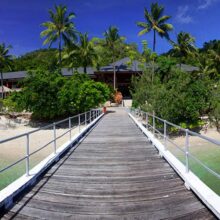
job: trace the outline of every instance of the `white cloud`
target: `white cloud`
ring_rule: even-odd
[[[180,23],[186,24],[194,22],[193,21],[192,15],[191,17],[188,13],[189,11],[189,6],[187,5],[183,6],[179,6],[177,10],[176,20]]]
[[[198,9],[203,10],[201,9],[206,9],[207,8],[217,1],[218,0],[199,0],[200,6],[199,4]]]

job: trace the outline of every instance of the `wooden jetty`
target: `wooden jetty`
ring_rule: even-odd
[[[215,219],[215,217],[193,193],[185,188],[184,183],[166,161],[159,156],[157,150],[149,143],[147,139],[137,127],[124,110],[119,108],[109,113],[102,118],[97,125],[79,145],[75,150],[71,150],[44,175],[36,185],[19,199],[11,210],[1,218],[6,219],[81,219],[85,220],[92,219],[191,219]]]

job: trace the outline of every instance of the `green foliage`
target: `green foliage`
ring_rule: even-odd
[[[147,71],[138,79],[133,79],[133,93],[134,105],[135,107],[139,106],[143,109],[149,111],[155,111],[156,115],[167,120],[178,124],[182,123],[186,123],[187,127],[198,124],[201,116],[206,112],[209,107],[210,93],[210,82],[208,78],[195,76],[191,74],[186,73],[174,68],[170,69],[170,80],[162,82],[157,76],[152,84],[150,78],[151,71]]]
[[[157,32],[160,37],[164,37],[169,40],[169,34],[168,34],[172,29],[173,31],[173,27],[171,24],[167,23],[166,23],[170,18],[172,16],[164,15],[164,6],[160,5],[157,3],[152,3],[151,5],[151,9],[148,11],[145,7],[144,12],[144,14],[145,22],[137,22],[137,26],[141,28],[142,30],[138,33],[139,36],[150,32],[151,31],[153,31],[154,35],[153,44],[153,50],[155,53],[156,41],[156,34]]]
[[[4,111],[3,110],[3,100],[1,98],[0,103],[0,112]]]
[[[121,37],[114,45],[116,53],[115,51],[114,54],[114,60],[116,61],[126,57],[130,57],[132,60],[137,59],[141,54],[139,53],[137,45],[134,43],[130,43],[130,44],[125,42],[125,38]],[[98,57],[97,63],[97,67],[105,66],[111,64],[113,61],[113,54],[111,49],[108,48],[110,47],[106,47],[106,43],[105,39],[101,38],[93,38],[92,40],[94,47],[96,53]]]
[[[67,13],[67,7],[62,5],[55,5],[54,12],[53,10],[49,10],[50,17],[50,21],[45,22],[41,25],[46,28],[45,30],[40,33],[41,37],[45,38],[44,42],[43,43],[44,45],[49,44],[49,48],[51,45],[57,41],[58,41],[59,59],[59,63],[61,67],[61,60],[62,42],[62,40],[66,46],[70,42],[68,41],[76,40],[77,38],[76,34],[75,25],[72,21],[73,18],[75,18],[75,14],[72,12],[68,14]]]
[[[52,70],[54,70],[57,66],[57,57],[58,51],[55,49],[42,49],[38,50],[27,53],[24,55],[17,58],[13,59],[12,64],[12,71],[22,71],[35,70],[40,67],[41,68]],[[9,69],[5,69],[5,72],[11,71]]]
[[[171,41],[173,46],[173,51],[172,49],[173,56],[178,57],[180,60],[180,65],[182,62],[184,57],[185,58],[186,58],[191,55],[196,51],[196,49],[194,45],[195,41],[195,37],[194,39],[189,33],[183,32],[181,31],[177,36],[177,41],[176,43]]]
[[[211,121],[212,122],[213,122],[219,132],[220,132],[220,84],[218,83],[219,84],[215,84],[215,85],[212,89],[212,94],[210,107],[211,109],[209,113],[209,117]]]
[[[156,75],[157,73],[159,77],[161,82],[168,81],[172,72],[172,68],[175,68],[177,63],[175,59],[171,57],[161,56],[157,58],[157,62],[158,68],[156,72]]]
[[[62,115],[64,109],[60,105],[58,99],[58,92],[65,82],[66,79],[60,75],[58,71],[52,73],[41,69],[29,73],[27,78],[25,78],[24,82],[24,86],[22,90],[20,98],[18,100],[20,107],[29,112],[33,112],[33,117],[40,118],[53,118]]]
[[[63,78],[58,71],[52,72],[41,69],[30,72],[27,77],[24,81],[22,91],[14,93],[5,100],[4,105],[8,108],[14,111],[20,111],[25,110],[33,113],[33,117],[41,119],[50,119],[70,115],[89,110],[90,108],[94,108],[103,103],[109,98],[110,93],[108,88],[105,84],[101,83],[97,83],[90,79],[87,74],[82,74],[76,73],[70,78]]]
[[[216,40],[212,40],[208,42],[206,42],[204,43],[202,49],[201,47],[200,52],[205,52],[203,53],[210,51],[208,50],[212,50],[217,51],[218,49],[220,44],[220,40],[218,40],[214,39]]]
[[[6,111],[11,112],[19,112],[23,111],[23,108],[22,108],[20,103],[17,102],[17,100],[21,100],[22,93],[20,92],[15,92],[17,91],[10,93],[10,96],[3,100],[2,105],[3,107],[7,107]]]
[[[83,67],[84,69],[84,73],[86,73],[86,68],[88,67],[95,66],[97,62],[98,58],[98,56],[94,48],[94,46],[93,42],[89,40],[88,35],[87,33],[84,34],[80,33],[79,36],[79,41],[77,44],[73,43],[72,43],[68,45],[63,56],[63,58],[68,67],[71,68]]]
[[[84,110],[80,105],[79,95],[81,90],[81,85],[85,82],[90,80],[88,76],[89,75],[84,74],[74,73],[74,74],[70,79],[66,80],[66,82],[59,91],[58,96],[58,98],[59,102],[63,109],[63,114],[74,114]]]
[[[80,88],[79,99],[79,103],[80,107],[86,111],[94,107],[98,107],[98,104],[103,103],[108,100],[110,95],[110,91],[107,85],[103,84],[104,83],[98,82],[95,83],[91,80],[90,80],[83,83]]]
[[[110,26],[103,34],[105,38],[104,41],[104,46],[108,49],[112,60],[111,59],[111,63],[115,62],[116,60],[116,54],[120,52],[120,47],[125,39],[119,35],[119,30],[118,28],[114,26]]]
[[[11,69],[11,61],[12,57],[9,53],[9,51],[11,48],[11,46],[8,46],[8,47],[3,43],[1,44],[0,45],[0,73],[1,89],[1,98],[4,99],[4,94],[3,77],[3,72],[4,68],[8,68]]]

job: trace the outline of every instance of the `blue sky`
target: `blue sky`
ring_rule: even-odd
[[[152,1],[144,0],[55,0],[0,0],[0,43],[4,42],[13,46],[12,54],[17,55],[21,55],[26,52],[41,48],[43,48],[42,43],[43,41],[40,37],[40,32],[44,29],[39,25],[43,22],[49,20],[48,9],[53,7],[56,4],[61,4],[67,5],[68,10],[76,13],[76,17],[74,20],[77,29],[82,32],[88,32],[90,37],[102,37],[102,33],[111,25],[115,25],[119,28],[121,36],[126,36],[128,42],[136,42],[140,47],[140,42],[145,38],[148,42],[150,47],[152,47],[152,33],[146,35],[141,37],[137,36],[139,29],[134,22],[139,21],[144,21],[144,7],[149,8]],[[183,31],[190,32],[196,39],[196,46],[201,47],[204,42],[214,39],[220,39],[220,0],[159,0],[158,3],[165,5],[165,14],[171,15],[170,23],[174,25],[174,31],[170,35],[172,39],[175,39],[178,32]],[[166,40],[158,38],[156,51],[159,53],[166,52],[170,47]]]

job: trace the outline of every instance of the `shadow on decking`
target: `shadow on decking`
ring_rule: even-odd
[[[117,111],[111,110],[107,110],[106,113],[107,114],[115,113]]]
[[[16,195],[13,199],[14,202],[12,206],[7,209],[0,209],[0,219],[6,214],[18,203],[24,198],[24,196],[33,190],[33,188],[37,186],[37,188],[36,190],[24,203],[10,218],[10,219],[14,219],[20,212],[32,199],[47,183],[50,179],[64,163],[65,163],[78,147],[81,143],[81,141],[80,141],[76,143],[74,149],[70,148],[61,154],[57,162],[52,163],[40,176],[36,178],[36,180],[34,184],[26,188]],[[94,128],[99,124],[100,120],[94,125],[94,126],[90,128],[88,132],[83,136],[82,140],[87,137]],[[57,168],[48,176],[45,176],[52,167],[57,164],[58,164]],[[36,185],[40,183],[41,180],[42,182],[43,183],[39,186]],[[46,180],[42,181],[43,177]],[[63,161],[62,160],[61,162],[62,158],[64,158]],[[57,163],[60,161],[60,164]],[[72,147],[74,144],[73,142],[73,144]]]
[[[36,187],[38,188],[36,190],[24,203],[11,217],[11,219],[15,218],[19,213],[30,201],[47,183],[50,179],[64,163],[68,160],[72,153],[76,150],[80,143],[78,143],[74,149],[70,149],[68,152],[63,154],[60,159],[62,159],[65,155],[66,157],[57,167],[52,173],[47,176],[43,177],[45,179],[41,185]],[[44,171],[42,175],[37,178],[37,180],[34,185],[31,186],[20,193],[16,196],[15,195],[14,200],[17,202],[15,203],[14,203],[12,207],[9,208],[9,210],[3,210],[3,213],[0,213],[0,218],[4,216],[7,212],[10,212],[10,209],[15,205],[21,201],[26,194],[32,191],[32,190],[42,180],[42,176],[46,175],[46,174],[56,163],[56,162],[49,167],[49,168]]]

